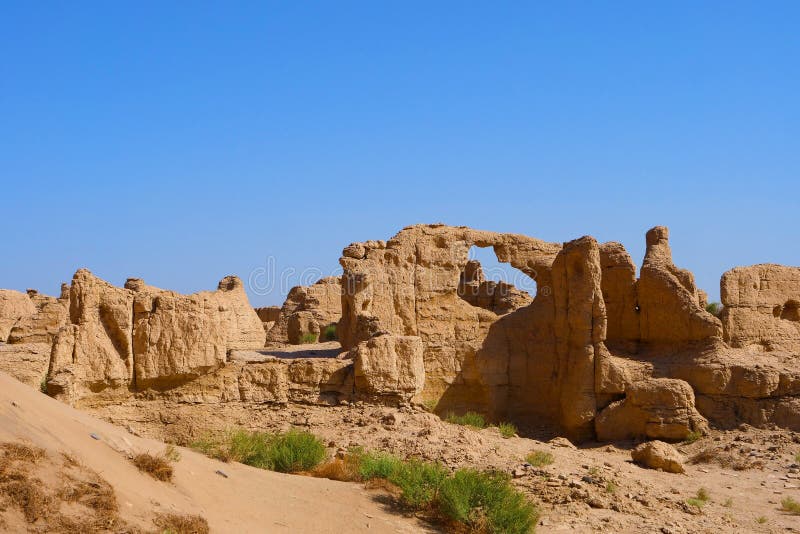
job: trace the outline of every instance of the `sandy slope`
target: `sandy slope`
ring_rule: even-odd
[[[387,512],[359,485],[265,471],[238,464],[225,464],[181,448],[181,459],[175,466],[174,483],[158,482],[137,470],[125,456],[133,452],[161,453],[164,449],[164,443],[137,437],[121,429],[56,401],[0,372],[0,441],[24,440],[53,452],[67,452],[98,473],[115,487],[123,518],[144,528],[153,529],[152,518],[155,512],[171,512],[201,515],[207,519],[213,532],[224,533],[289,533],[421,532],[422,528],[413,520]],[[222,470],[228,478],[215,473]]]

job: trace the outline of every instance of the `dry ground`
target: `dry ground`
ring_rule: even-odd
[[[658,533],[731,532],[800,532],[800,516],[792,516],[780,511],[780,501],[788,495],[800,501],[800,474],[794,456],[800,452],[800,434],[782,430],[768,431],[748,427],[736,431],[716,432],[693,443],[676,445],[689,458],[703,451],[712,463],[686,464],[687,474],[679,475],[648,470],[631,463],[629,450],[635,443],[597,444],[574,448],[560,438],[551,442],[519,437],[503,438],[495,427],[481,430],[450,424],[421,408],[384,408],[359,404],[331,407],[296,405],[281,406],[232,404],[208,405],[171,404],[157,401],[137,401],[131,404],[92,408],[95,413],[147,436],[187,444],[209,430],[220,432],[232,427],[277,431],[297,427],[312,431],[328,443],[330,454],[356,446],[439,461],[452,468],[470,466],[514,473],[515,483],[540,504],[544,515],[536,532],[654,532]],[[534,449],[552,453],[555,462],[539,468],[525,465],[524,457]],[[711,498],[701,509],[685,503],[704,487]]]

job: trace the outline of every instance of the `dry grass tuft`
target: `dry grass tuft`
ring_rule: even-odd
[[[723,450],[712,447],[706,447],[690,457],[689,464],[708,464],[715,463],[724,468],[730,468],[737,471],[742,471],[750,469],[758,469],[763,468],[763,462],[759,460],[751,460],[732,453],[728,451]]]
[[[171,534],[208,534],[210,531],[207,521],[201,516],[191,515],[163,514],[156,517],[154,522],[163,532]]]
[[[0,493],[6,496],[13,504],[17,506],[23,511],[26,521],[32,523],[43,517],[48,515],[52,502],[51,498],[41,490],[42,482],[35,478],[20,476],[19,479],[6,482],[0,486]]]
[[[6,461],[16,462],[18,461],[31,463],[35,463],[45,457],[46,453],[44,449],[26,444],[22,443],[8,442],[0,443],[0,450],[3,454],[2,459]]]
[[[335,458],[315,468],[311,473],[315,477],[348,482],[359,481],[362,479],[359,471],[360,467],[358,460],[351,455],[347,455],[344,459]]]
[[[149,475],[158,480],[167,482],[172,480],[173,474],[173,468],[166,456],[157,456],[146,453],[139,453],[131,460],[139,470]]]

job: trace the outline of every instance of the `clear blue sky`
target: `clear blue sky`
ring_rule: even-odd
[[[388,238],[407,224],[438,221],[563,241],[589,234],[603,241],[622,241],[640,265],[646,229],[659,223],[670,227],[676,263],[693,271],[700,285],[716,298],[720,275],[731,266],[767,262],[799,265],[800,140],[800,2],[326,2],[19,2],[0,3],[0,182],[2,186],[0,288],[35,287],[52,294],[82,266],[118,285],[131,275],[184,293],[213,287],[227,273],[247,278],[274,258],[276,269],[335,271],[342,247],[353,241]],[[278,286],[270,295],[251,295],[255,306],[282,302]]]

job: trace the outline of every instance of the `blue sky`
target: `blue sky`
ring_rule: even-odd
[[[718,299],[720,275],[732,266],[766,262],[800,265],[797,242],[800,184],[800,4],[793,2],[344,2],[3,2],[0,6],[0,180],[2,194],[0,287],[57,293],[59,284],[83,266],[118,285],[131,275],[184,293],[213,287],[227,273],[246,279],[267,269],[334,273],[342,247],[353,241],[388,238],[410,223],[437,222],[527,234],[556,242],[591,234],[601,241],[620,240],[640,265],[646,229],[658,224],[670,226],[675,263],[694,271],[699,285]],[[270,294],[250,294],[254,305],[279,304],[283,297],[279,283]]]

